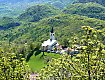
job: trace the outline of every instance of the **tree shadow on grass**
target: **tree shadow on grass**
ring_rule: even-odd
[[[29,59],[30,61],[31,55],[32,57],[35,51],[35,56],[39,55],[41,52],[41,50],[37,50],[36,48],[30,52],[29,53],[27,56],[26,60],[28,63]]]

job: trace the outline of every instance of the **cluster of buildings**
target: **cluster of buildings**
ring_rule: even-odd
[[[43,42],[42,45],[42,51],[51,52],[58,53],[62,54],[63,53],[73,54],[74,52],[78,53],[78,50],[76,50],[69,48],[62,48],[62,45],[59,44],[57,40],[55,40],[55,38],[54,34],[55,36],[53,26],[50,31],[50,39],[48,39],[48,40]]]
[[[54,48],[57,48],[59,45],[57,41],[56,39],[55,41],[54,30],[52,26],[50,33],[50,39],[48,39],[48,40],[43,42],[42,45],[42,50],[45,51],[54,51]]]

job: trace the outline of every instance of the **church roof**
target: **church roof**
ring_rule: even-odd
[[[58,43],[57,42],[56,40],[52,40],[52,42],[49,38],[48,40],[43,42],[42,45],[43,46],[50,46],[54,44],[54,43]]]
[[[54,33],[54,31],[53,27],[52,27],[50,32],[53,33]]]

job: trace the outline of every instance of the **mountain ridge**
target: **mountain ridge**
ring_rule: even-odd
[[[85,3],[92,2],[100,4],[104,6],[105,6],[105,0],[77,0],[77,3]]]
[[[65,0],[67,1],[58,0],[54,1],[56,0],[0,0],[0,18],[3,17],[10,17],[11,15],[12,19],[14,16],[15,18],[20,15],[20,14],[24,12],[24,10],[25,10],[30,7],[36,4],[44,4],[49,3],[47,4],[54,5],[56,7],[60,8],[60,9],[64,8],[67,4],[72,3],[76,0]]]
[[[71,14],[77,14],[83,16],[87,16],[91,18],[95,18],[103,20],[105,20],[105,7],[99,4],[90,2],[91,3],[77,3],[68,5],[63,11],[64,13]]]
[[[63,14],[59,14],[61,15],[57,15],[49,18],[45,18],[41,20],[38,22],[32,22],[23,24],[13,29],[11,29],[4,31],[0,31],[0,40],[5,40],[16,43],[21,44],[23,44],[31,41],[35,42],[33,41],[38,42],[42,42],[47,39],[49,38],[49,31],[51,26],[54,26],[55,34],[57,35],[55,35],[58,41],[60,41],[61,44],[63,39],[64,38],[68,39],[72,38],[70,37],[73,36],[74,33],[77,34],[77,32],[79,37],[81,33],[81,26],[87,25],[85,26],[91,26],[98,29],[103,29],[105,25],[105,21],[93,18],[89,18],[84,16],[77,15]]]

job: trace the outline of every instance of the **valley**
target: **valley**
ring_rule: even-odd
[[[32,0],[11,0],[9,1],[5,0],[1,0],[0,3],[0,74],[1,77],[0,80],[29,80],[30,74],[38,74],[37,80],[70,80],[68,79],[75,80],[94,80],[98,79],[99,80],[103,80],[105,79],[104,75],[105,71],[105,6],[104,1],[102,4],[102,0],[98,1],[98,0],[65,0],[36,0],[38,1]],[[54,31],[53,36],[55,37],[54,39],[55,41],[56,39],[59,44],[58,48],[54,45],[51,46],[51,51],[47,50],[43,51],[42,46],[43,42],[48,40],[52,41],[54,40],[50,37],[52,36],[51,31],[50,31],[53,26]],[[67,49],[65,53],[64,54],[56,53],[54,52],[60,51],[61,47]],[[75,51],[78,50],[78,54],[69,54],[73,49],[75,53]],[[48,45],[44,47],[46,49],[50,46]],[[77,47],[78,46],[81,48],[77,49]]]

